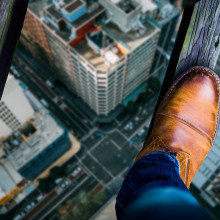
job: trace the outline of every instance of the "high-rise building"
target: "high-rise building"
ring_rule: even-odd
[[[199,190],[199,196],[202,198],[212,207],[220,206],[220,201],[219,197],[220,189],[220,159],[220,131],[218,131],[218,132],[215,139],[214,145],[213,145],[211,150],[199,169],[199,170],[196,175],[192,182],[195,187]]]
[[[163,26],[164,21],[176,10],[167,1],[162,0],[157,3],[152,0],[143,1],[133,0],[105,0],[101,1],[65,0],[57,0],[49,1],[41,0],[37,1],[33,0],[29,5],[22,33],[21,42],[35,55],[41,54],[41,59],[56,66],[56,73],[58,77],[69,89],[79,96],[99,115],[107,115],[121,103],[126,104],[146,87],[146,82],[149,76],[154,56],[160,35],[161,26],[164,27],[163,31],[167,31],[166,36],[170,35],[170,30],[174,31],[169,25],[169,30]],[[167,38],[161,40],[161,46],[165,47],[164,42]]]
[[[9,75],[7,81],[4,91],[2,99],[0,102],[0,138],[2,137],[6,137],[12,133],[14,131],[19,128],[19,126],[27,121],[34,112],[33,108],[32,107],[24,95],[22,90],[20,86],[18,86],[18,82],[16,81],[12,75]]]
[[[152,10],[157,7],[158,7],[160,11],[160,15],[159,17],[155,16],[151,20],[161,31],[160,36],[157,47],[151,70],[151,74],[152,72],[160,70],[161,67],[165,65],[163,64],[168,61],[170,54],[170,47],[171,41],[175,31],[176,25],[177,27],[178,20],[180,16],[180,11],[171,4],[166,1],[167,0],[159,1],[157,4],[153,2],[152,1],[150,5],[148,2],[150,1],[140,0],[141,1],[146,5],[146,7],[152,8]]]

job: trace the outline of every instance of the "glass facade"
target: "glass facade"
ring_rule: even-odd
[[[71,146],[71,142],[70,142],[67,130],[65,130],[65,131],[62,136],[61,136],[54,142],[47,147],[41,152],[33,159],[20,168],[18,171],[22,176],[30,180],[34,179],[39,175],[49,166],[54,162],[68,150]]]

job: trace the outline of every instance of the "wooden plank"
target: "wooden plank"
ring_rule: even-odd
[[[14,4],[14,0],[3,0],[0,4],[0,52],[8,29],[10,23],[10,19],[12,14],[12,9]]]
[[[0,0],[0,100],[1,98],[6,81],[11,63],[14,52],[20,35],[23,24],[24,18],[26,13],[28,2],[28,0]]]
[[[185,39],[179,59],[178,65],[177,66],[176,75],[180,74],[185,70],[193,66],[199,65],[209,67],[214,69],[219,55],[220,43],[220,0],[202,0],[195,5],[193,13],[191,20]]]

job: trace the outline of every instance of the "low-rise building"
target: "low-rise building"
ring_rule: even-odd
[[[0,214],[6,213],[12,209],[37,188],[33,183],[32,180],[37,179],[37,177],[49,167],[53,166],[70,148],[72,157],[79,149],[79,144],[74,137],[70,137],[76,142],[76,150],[72,145],[67,129],[49,113],[30,91],[28,91],[26,87],[23,91],[19,84],[12,75],[9,75],[3,95],[3,99],[0,103],[0,129],[1,133],[0,144]]]
[[[49,113],[48,111],[43,108],[37,112],[25,123],[15,132],[8,136],[2,143],[2,149],[4,150],[5,154],[9,161],[16,170],[26,179],[33,180],[49,166],[67,151],[71,146],[67,130],[60,125]]]

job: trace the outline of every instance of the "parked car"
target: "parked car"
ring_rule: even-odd
[[[138,137],[136,136],[134,136],[129,143],[132,145],[133,144],[137,141]]]
[[[138,133],[139,136],[141,136],[145,133],[145,129],[141,129]]]
[[[55,180],[55,183],[58,184],[61,182],[62,182],[63,178],[59,178]]]
[[[24,216],[20,213],[14,217],[13,220],[19,220]]]
[[[47,80],[46,81],[46,85],[47,83],[48,87],[53,88],[54,85],[53,85],[51,81]]]
[[[133,129],[133,122],[129,122],[124,128],[124,130],[128,130],[131,129],[129,130]]]
[[[75,188],[78,183],[78,181],[74,181],[70,186],[71,189]]]
[[[78,175],[77,174],[83,169],[81,167],[77,167],[72,173],[73,178],[74,177]]]
[[[43,105],[47,108],[49,107],[48,103],[43,99],[40,100]]]
[[[104,134],[103,134],[99,132],[94,133],[97,134],[95,135],[103,139],[105,137]]]
[[[24,210],[26,213],[30,211],[32,209],[32,205],[30,204],[28,204],[24,209]]]
[[[19,84],[22,88],[25,92],[28,88],[27,85],[22,82],[19,83]]]
[[[20,75],[22,74],[18,73],[19,72],[15,69],[14,68],[13,74],[18,77],[22,76]]]
[[[45,196],[41,194],[36,198],[38,202],[42,200],[44,197]]]
[[[127,124],[124,128],[124,130],[128,130],[129,129],[129,125]]]
[[[139,117],[135,117],[135,121],[139,121]]]
[[[64,183],[60,185],[60,189],[65,189],[66,188],[66,184]]]

